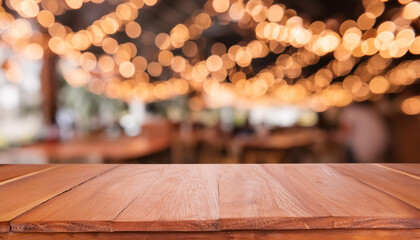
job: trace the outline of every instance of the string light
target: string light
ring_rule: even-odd
[[[8,0],[8,6],[22,17],[16,19],[3,9],[0,15],[1,40],[16,51],[34,60],[40,60],[47,48],[76,65],[75,75],[64,72],[65,79],[73,86],[85,86],[92,92],[127,101],[134,97],[149,101],[163,100],[190,91],[201,91],[212,96],[261,99],[270,98],[277,102],[298,102],[307,104],[317,111],[322,111],[331,106],[344,106],[353,101],[362,101],[378,95],[397,91],[401,87],[413,83],[420,75],[418,71],[419,61],[406,61],[391,68],[392,58],[400,58],[409,53],[418,55],[420,51],[420,38],[409,24],[420,16],[420,3],[415,1],[400,1],[401,6],[390,19],[382,22],[377,21],[386,9],[381,0],[363,0],[364,12],[355,20],[344,20],[337,32],[331,30],[326,23],[318,21],[309,24],[294,11],[280,4],[270,4],[256,0],[250,0],[246,4],[241,1],[211,0],[184,23],[179,23],[167,33],[159,33],[153,38],[158,52],[155,60],[137,56],[137,47],[131,43],[120,44],[112,35],[123,30],[128,37],[135,39],[143,34],[141,25],[134,21],[143,7],[157,5],[157,0],[132,0],[117,5],[114,11],[95,21],[85,29],[74,32],[68,27],[56,22],[55,16],[63,14],[67,11],[81,8],[86,1],[78,0],[66,0],[64,4],[55,0]],[[211,46],[211,55],[204,59],[195,41],[217,20],[223,25],[231,21],[253,33],[256,38],[248,42],[243,41],[228,48],[220,42]],[[279,55],[276,62],[251,76],[253,59],[266,57],[270,52]],[[302,77],[303,68],[318,63],[319,58],[331,53],[334,59],[309,77]],[[45,42],[33,42],[34,36],[41,35],[28,21],[35,17],[41,27],[46,28],[49,36],[42,36]],[[88,51],[92,45],[102,47],[104,54],[97,56]],[[172,75],[167,81],[162,81],[164,69],[169,69]],[[342,82],[333,82],[336,77],[345,77]],[[181,49],[184,56],[175,54],[175,49]],[[97,5],[104,0],[90,0]],[[150,82],[150,77],[162,80]],[[17,75],[10,69],[10,76]],[[287,47],[293,50],[283,53]],[[359,64],[362,57],[367,59]]]

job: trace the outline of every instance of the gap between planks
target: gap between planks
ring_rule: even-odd
[[[420,180],[420,177],[416,176],[406,172],[399,170],[386,166],[385,166],[381,164],[372,164],[389,170],[405,175],[413,178],[414,178],[418,180]]]
[[[365,185],[371,188],[381,192],[391,197],[392,198],[397,200],[407,205],[416,209],[420,210],[420,209],[413,205],[391,194],[364,181],[352,175],[341,169],[332,167],[329,163],[328,167],[341,173],[348,176]],[[382,167],[378,164],[372,164],[372,165]],[[397,173],[403,173],[397,170],[396,170]],[[388,167],[383,167],[386,169],[388,169]],[[392,168],[391,170],[393,170]]]
[[[77,187],[95,178],[104,174],[121,166],[122,165],[116,165],[116,166],[109,169],[92,177],[73,186],[54,196],[31,208],[24,212],[23,212],[15,217],[9,221],[9,231],[12,232],[16,230],[13,228],[11,223],[16,219],[22,215],[29,212],[34,209],[57,197],[71,190],[72,189]],[[55,167],[49,168],[45,170],[45,171],[59,167],[61,165],[56,165]],[[42,170],[38,172],[36,173],[43,172]]]
[[[58,167],[60,165],[54,165],[50,167],[25,174],[11,178],[0,182],[0,186],[11,182],[25,178],[31,176],[47,171]]]

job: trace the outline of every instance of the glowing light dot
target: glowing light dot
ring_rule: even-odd
[[[39,11],[39,7],[38,5],[35,1],[31,0],[26,0],[22,1],[21,5],[20,5],[22,13],[23,13],[24,17],[28,17],[30,18],[35,17],[38,15]]]
[[[212,5],[213,9],[217,12],[220,13],[224,12],[228,10],[230,5],[229,0],[213,0]]]
[[[272,22],[276,22],[280,21],[283,17],[284,12],[283,8],[279,5],[272,5],[268,10],[268,20]]]
[[[150,75],[154,77],[158,77],[157,76],[161,75],[162,71],[162,65],[157,62],[150,62],[148,65],[147,70]]]
[[[81,8],[83,4],[83,0],[66,0],[67,5],[71,8],[73,9],[77,9]]]
[[[171,43],[169,35],[165,33],[161,33],[157,35],[155,39],[155,43],[158,48],[162,50],[164,49],[168,49],[169,48]]]
[[[148,6],[152,6],[156,4],[157,2],[157,0],[142,0],[144,1],[144,5],[145,4]]]
[[[357,21],[357,26],[362,30],[366,30],[372,27],[374,24],[376,20],[376,19],[375,15],[369,12],[368,12],[359,16],[358,20]]]
[[[419,17],[420,15],[420,3],[418,2],[412,2],[408,4],[404,7],[402,14],[403,17],[407,19],[415,19]]]
[[[416,97],[411,97],[404,100],[401,104],[401,109],[405,114],[410,115],[415,115],[420,114],[420,97],[418,96],[414,96]]]
[[[413,40],[411,42],[409,47],[409,51],[413,54],[417,54],[416,55],[420,54],[420,36],[418,36]]]
[[[256,5],[258,6],[254,7],[251,13],[252,17],[256,22],[260,22],[264,21],[267,17],[268,11],[267,7],[262,5]]]
[[[385,78],[381,76],[377,76],[370,81],[369,86],[370,89],[372,93],[378,94],[382,94],[386,92],[389,89],[390,85],[389,81]]]
[[[38,60],[42,58],[44,52],[42,48],[39,44],[33,43],[29,44],[28,44],[25,49],[25,54],[29,59],[34,60]]]
[[[111,57],[107,55],[104,55],[99,58],[98,63],[99,68],[104,72],[110,72],[114,70],[115,63],[112,57]]]
[[[102,47],[105,52],[109,54],[112,54],[116,52],[118,47],[118,43],[115,39],[111,38],[106,38],[102,43]]]
[[[37,18],[38,22],[44,27],[48,27],[52,25],[54,23],[55,19],[54,15],[49,11],[47,10],[43,10],[38,14]]]
[[[183,57],[179,56],[176,56],[172,59],[171,64],[171,68],[176,72],[180,72],[184,71],[187,65],[186,66],[186,61]]]
[[[140,36],[141,32],[141,26],[136,22],[129,22],[126,26],[126,34],[131,38],[136,38]]]
[[[127,61],[128,62],[125,62],[121,63],[119,67],[119,71],[121,75],[122,76],[126,78],[132,77],[133,76],[135,72],[135,68],[133,64],[132,63]]]
[[[219,70],[222,69],[223,65],[223,62],[221,57],[216,55],[213,55],[209,57],[206,62],[206,65],[209,70],[214,72]]]
[[[158,60],[160,64],[164,66],[168,66],[172,64],[171,63],[173,57],[173,53],[171,51],[165,50],[163,51],[161,51],[158,56]]]

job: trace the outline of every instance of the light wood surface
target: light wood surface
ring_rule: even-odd
[[[52,165],[37,165],[29,164],[27,165],[0,165],[0,184],[5,184],[3,183],[8,182],[15,179],[16,178],[23,177],[32,174],[38,173],[39,171],[43,171],[49,168],[55,167]]]
[[[183,231],[218,230],[217,185],[215,175],[215,166],[207,165],[174,166],[162,165],[123,165],[113,170],[63,194],[19,217],[12,222],[12,230],[22,232],[84,232],[137,231]]]
[[[113,168],[118,167],[115,165],[64,165],[55,167],[42,172],[1,185],[0,186],[0,225],[3,232],[9,230],[8,224],[13,219],[52,198],[60,194]],[[7,229],[4,229],[5,224]]]
[[[309,199],[318,204],[333,216],[333,220],[331,224],[333,228],[407,228],[420,227],[420,211],[416,208],[390,195],[376,189],[355,178],[344,174],[324,164],[305,164],[303,165],[280,165],[264,166],[269,174],[277,177],[284,174],[293,179],[296,188],[301,188],[298,191],[302,193],[302,198]],[[374,167],[371,165],[360,165],[361,168],[369,168]],[[345,164],[340,166],[349,166]],[[413,178],[413,182],[417,181]],[[405,188],[405,185],[400,186]]]
[[[315,202],[302,196],[303,192],[297,192],[290,178],[282,172],[278,172],[279,179],[274,176],[270,175],[264,165],[223,165],[219,167],[219,196],[221,228],[226,230],[231,229],[296,229],[319,228],[332,228],[332,223],[331,215]],[[275,165],[268,165],[271,169]]]
[[[49,169],[50,168],[56,167],[52,165],[0,165],[0,185],[6,184],[6,183],[17,180],[17,179],[26,177]],[[0,214],[0,233],[3,232],[7,232],[9,229],[9,224],[6,218],[2,218],[2,214]],[[3,204],[0,204],[0,211],[1,209],[1,205]]]
[[[415,176],[420,177],[420,168],[417,166],[420,164],[381,164],[381,166],[396,170],[403,174],[409,174]]]
[[[291,165],[242,165],[224,166],[220,173],[220,212],[222,229],[294,229],[337,228],[420,228],[420,213],[419,209],[347,175],[328,166],[319,164]],[[363,169],[377,169],[374,165],[365,166],[359,165]],[[412,199],[418,198],[414,190],[411,194]],[[337,165],[337,169],[344,168],[351,165]],[[410,178],[412,183],[416,185],[420,182]],[[388,176],[392,176],[394,172],[390,171]],[[399,186],[405,188],[406,182]],[[396,180],[405,176],[397,176]],[[233,168],[227,170],[228,166]],[[226,177],[229,173],[233,175]]]
[[[114,220],[119,223],[117,230],[122,231],[156,231],[210,231],[219,230],[218,189],[216,175],[216,166],[212,165],[167,165],[152,182],[149,179],[147,184],[141,184],[148,187],[140,192],[142,193]]]
[[[399,172],[393,171],[388,168],[384,167],[380,165],[374,165],[368,168],[359,167],[362,166],[358,164],[352,165],[347,165],[341,166],[336,164],[330,166],[341,172],[349,175],[363,182],[368,185],[392,196],[417,208],[420,209],[420,176],[418,179],[419,181],[413,181],[413,176],[406,175]]]
[[[294,165],[290,164],[268,164],[264,165],[50,165],[46,169],[18,170],[19,166],[8,168],[16,170],[16,176],[0,186],[0,215],[1,229],[4,233],[0,238],[5,239],[68,239],[72,237],[79,239],[146,239],[150,238],[203,239],[207,236],[217,239],[258,239],[266,238],[304,239],[311,235],[321,239],[396,239],[419,239],[420,224],[419,196],[420,188],[420,179],[412,173],[420,169],[420,165],[410,165],[411,173],[405,172],[403,165],[395,167],[377,164],[339,164],[335,165],[315,164]],[[9,166],[0,166],[0,170]]]

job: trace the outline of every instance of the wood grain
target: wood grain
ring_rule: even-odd
[[[418,180],[411,177],[381,166],[377,165],[369,165],[369,168],[365,165],[358,164],[354,164],[340,165],[332,164],[331,167],[341,172],[349,175],[363,182],[364,183],[388,194],[419,209],[420,209],[420,177]]]
[[[118,231],[210,231],[219,230],[218,187],[216,177],[216,166],[212,165],[172,165],[166,167],[164,172],[154,182],[150,182],[141,194],[125,209],[115,219]]]
[[[162,238],[202,239],[209,235],[213,239],[257,239],[270,238],[303,239],[311,238],[322,239],[417,239],[420,229],[419,191],[420,181],[415,175],[403,172],[403,168],[396,169],[376,164],[342,164],[338,165],[312,164],[274,164],[256,165],[53,165],[48,169],[22,175],[0,186],[0,231],[14,231],[0,237],[14,239],[56,239],[139,239]],[[416,165],[411,168],[419,169],[420,165]]]
[[[168,230],[187,231],[218,230],[217,186],[214,166],[186,165],[171,166],[165,165],[124,165],[102,175],[59,196],[12,221],[12,230],[18,232],[95,232],[124,231],[161,231]]]
[[[380,165],[393,169],[418,177],[420,177],[420,164],[380,164]]]
[[[117,165],[62,165],[55,168],[52,168],[34,175],[19,179],[0,186],[0,226],[3,226],[2,231],[9,231],[9,221],[29,210],[68,190],[77,185],[111,169],[117,167]]]
[[[301,165],[263,165],[268,173],[280,179],[283,174],[287,175],[296,182],[295,187],[300,189],[299,191],[303,193],[302,197],[310,199],[321,206],[333,216],[333,228],[420,228],[420,211],[416,208],[390,195],[365,184],[358,180],[348,175],[342,173],[329,166],[321,164],[303,164]],[[372,165],[361,165],[360,168],[370,168]],[[349,165],[343,164],[338,166],[344,167]]]
[[[15,233],[0,235],[0,239],[9,240],[50,240],[48,239],[72,240],[76,239],[81,240],[144,240],[155,239],[176,240],[180,239],[185,240],[205,240],[209,239],[216,240],[255,240],[276,239],[299,240],[315,239],[324,240],[389,240],[401,239],[408,240],[418,240],[420,237],[420,229],[413,230],[403,229],[395,230],[373,229],[330,229],[328,230],[294,230],[272,231],[236,231],[196,232],[126,232],[104,233]]]
[[[41,165],[31,164],[26,165],[21,164],[23,165],[0,165],[0,184],[4,184],[6,182],[12,181],[13,179],[23,177],[27,175],[33,174],[47,169],[49,168],[56,167],[53,165]]]
[[[279,168],[282,172],[275,177],[269,174],[265,168],[260,165],[220,165],[218,175],[219,191],[220,219],[221,229],[229,230],[234,229],[298,229],[321,228],[332,228],[332,219],[330,214],[308,196],[304,197],[304,192],[299,192],[294,188],[293,179],[290,179],[286,172]]]
[[[280,229],[359,228],[411,228],[420,227],[420,213],[418,209],[387,194],[363,183],[326,165],[224,165],[219,167],[219,182],[220,216],[221,228],[226,230],[237,229]],[[411,193],[414,199],[415,194]]]

